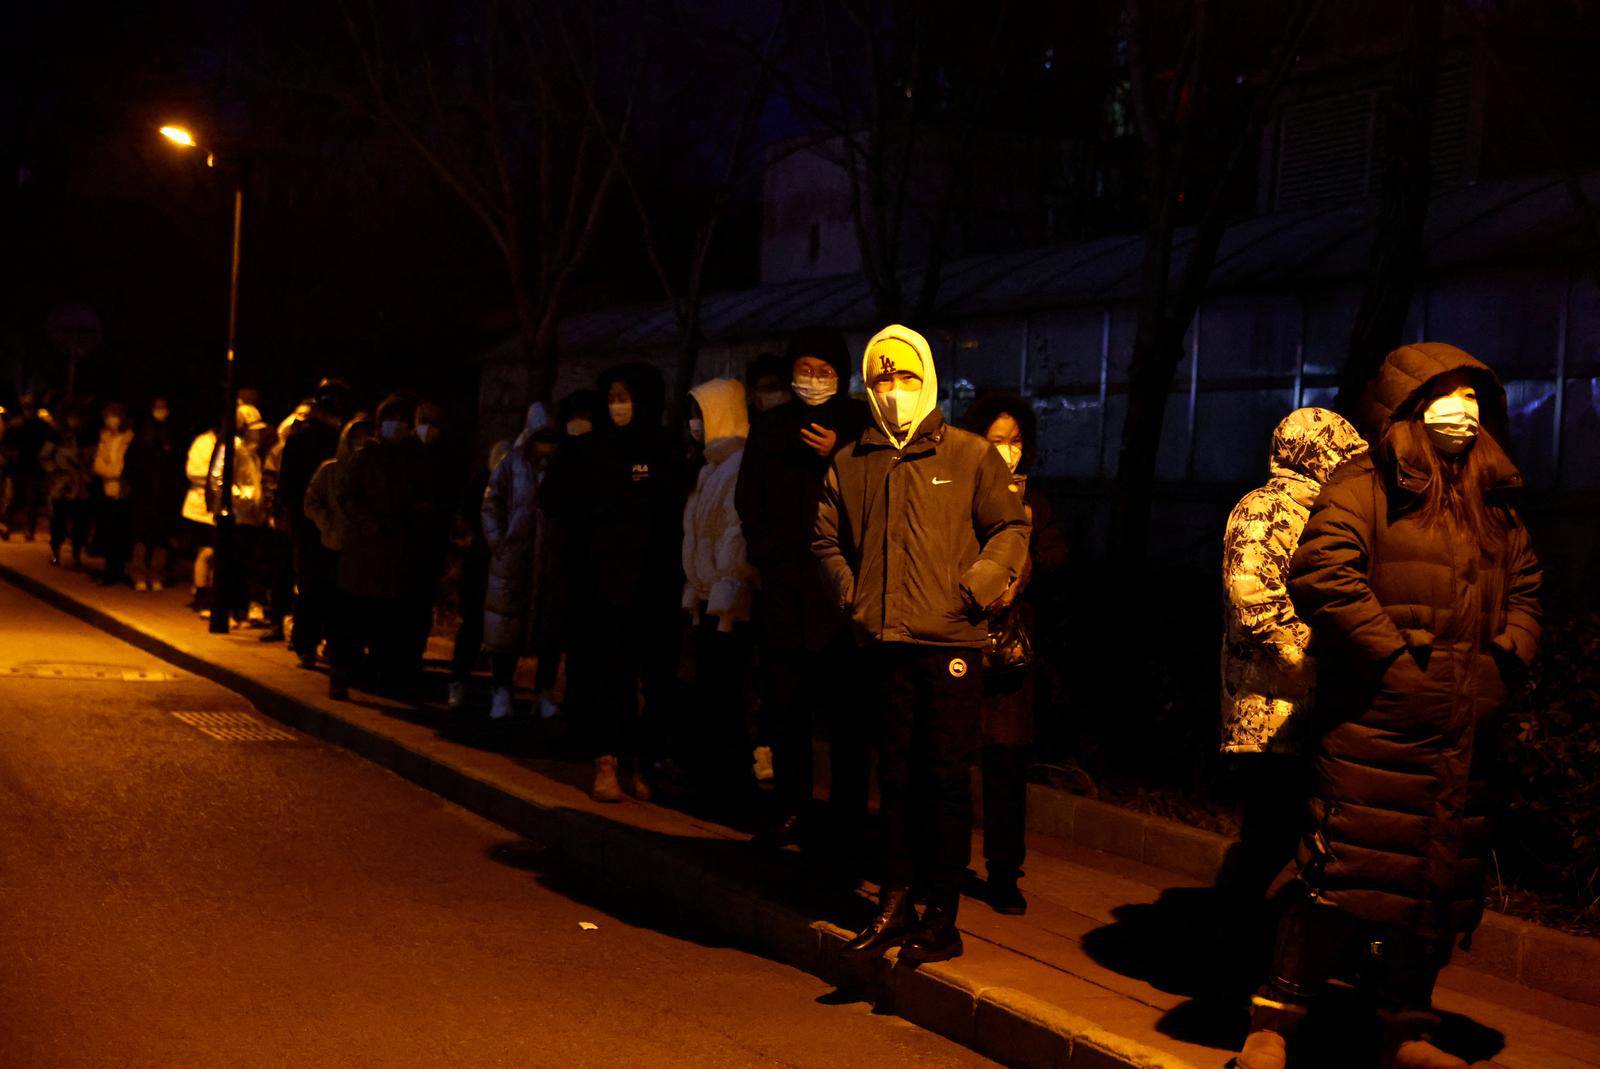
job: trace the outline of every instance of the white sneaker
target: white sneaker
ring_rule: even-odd
[[[134,584],[134,590],[137,592],[148,592],[150,588],[146,580],[142,579],[137,579]]]
[[[150,580],[149,589],[152,592],[160,592],[164,590],[164,583],[158,579]]]
[[[513,713],[512,694],[508,688],[497,687],[494,692],[491,708],[489,714],[490,719],[499,720],[510,717]]]
[[[560,715],[562,708],[555,700],[547,696],[542,696],[538,702],[538,709],[541,719],[548,720]]]
[[[753,771],[756,779],[761,783],[771,782],[774,777],[771,748],[767,746],[759,746],[754,749]]]
[[[466,703],[466,687],[464,683],[459,681],[452,681],[449,685],[447,703],[447,708],[452,711],[459,711]]]

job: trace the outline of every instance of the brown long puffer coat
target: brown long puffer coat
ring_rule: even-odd
[[[1431,941],[1473,931],[1480,918],[1490,832],[1484,777],[1491,724],[1507,693],[1504,673],[1532,661],[1539,637],[1540,569],[1525,528],[1506,498],[1522,481],[1508,460],[1494,474],[1490,501],[1507,522],[1503,546],[1487,548],[1457,524],[1426,527],[1415,514],[1428,478],[1425,465],[1383,449],[1341,467],[1318,498],[1292,563],[1289,588],[1300,616],[1311,625],[1321,654],[1311,824],[1300,851],[1301,876],[1326,902],[1370,923],[1393,925]],[[1413,417],[1429,381],[1456,370],[1476,376],[1483,426],[1504,442],[1505,393],[1491,370],[1459,348],[1423,342],[1391,352],[1368,394],[1370,427]]]

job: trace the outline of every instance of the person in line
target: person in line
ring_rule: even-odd
[[[986,621],[1025,566],[1029,534],[1022,503],[1000,454],[981,437],[947,425],[937,405],[937,378],[930,348],[921,333],[892,324],[869,341],[861,364],[874,420],[854,444],[835,453],[815,520],[814,548],[839,607],[849,607],[880,717],[879,779],[886,854],[880,914],[845,947],[847,957],[861,959],[901,942],[901,962],[945,961],[963,952],[956,918],[971,846],[971,767],[978,747]],[[928,903],[920,919],[913,905],[918,894]]]
[[[1066,540],[1054,522],[1050,501],[1027,477],[1037,454],[1037,419],[1031,403],[1011,392],[990,392],[977,397],[962,418],[962,427],[983,437],[996,449],[1011,474],[1011,490],[1020,496],[1031,533],[1028,558],[1020,575],[1007,589],[1001,601],[1002,612],[990,619],[981,718],[982,743],[980,765],[982,782],[983,848],[986,865],[985,896],[992,908],[1005,915],[1022,915],[1028,903],[1017,885],[1025,858],[1027,770],[1034,737],[1035,675],[1031,643],[1036,613],[1024,598],[1034,577],[1059,572],[1067,563]]]
[[[752,654],[751,620],[755,572],[749,561],[734,498],[749,427],[744,386],[735,379],[712,379],[690,390],[688,427],[691,437],[703,444],[705,460],[683,510],[682,562],[685,579],[680,605],[689,614],[695,664],[694,709],[699,744],[693,749],[704,766],[698,781],[715,798],[747,805],[756,793],[745,704]]]
[[[415,516],[417,547],[415,576],[408,585],[407,597],[411,628],[406,657],[412,674],[420,675],[434,621],[434,610],[440,583],[449,555],[456,502],[464,476],[458,469],[453,445],[449,442],[444,408],[430,400],[418,403],[415,415],[418,466],[415,479],[416,491]]]
[[[335,456],[322,462],[308,481],[302,504],[304,515],[318,533],[317,547],[303,555],[298,605],[303,603],[328,630],[328,658],[333,661],[338,651],[335,631],[340,615],[338,582],[340,554],[347,522],[339,504],[345,495],[343,483],[353,457],[371,441],[375,434],[373,422],[366,413],[357,413],[342,428]],[[312,648],[309,658],[296,647],[300,665],[308,669],[316,666],[316,649]]]
[[[361,649],[369,649],[376,690],[404,698],[416,682],[408,657],[411,629],[407,609],[405,585],[415,573],[417,556],[416,489],[419,444],[411,422],[416,407],[414,400],[396,393],[377,408],[377,439],[353,455],[337,484],[341,494],[337,506],[343,518],[338,578],[341,608],[329,697],[347,701],[351,677],[361,665]]]
[[[310,481],[322,464],[334,458],[343,437],[343,424],[351,409],[351,390],[339,379],[323,378],[317,385],[307,417],[295,425],[281,443],[274,507],[275,523],[289,535],[294,593],[290,645],[302,667],[315,667],[319,647],[329,634],[332,580],[328,570],[335,563],[327,551],[326,535],[306,513],[306,499]]]
[[[535,602],[532,643],[536,660],[535,685],[539,715],[545,721],[560,715],[563,706],[555,699],[561,679],[561,667],[568,648],[569,628],[575,577],[568,572],[564,562],[571,558],[566,546],[569,535],[559,516],[546,507],[541,497],[541,532],[534,587]],[[605,401],[596,390],[584,388],[567,395],[558,403],[558,421],[563,432],[548,461],[547,472],[555,469],[559,452],[586,438],[605,422]],[[564,700],[573,692],[572,679],[568,676]]]
[[[1250,1033],[1238,1061],[1242,1069],[1281,1069],[1308,1004],[1336,968],[1352,959],[1379,1008],[1383,1069],[1464,1069],[1467,1063],[1434,1045],[1433,987],[1457,939],[1471,934],[1481,919],[1491,831],[1485,779],[1497,713],[1535,655],[1540,635],[1540,566],[1512,499],[1523,480],[1502,445],[1507,429],[1505,392],[1489,367],[1448,343],[1416,343],[1391,351],[1366,392],[1366,417],[1378,441],[1372,453],[1339,468],[1317,498],[1291,564],[1288,589],[1300,616],[1311,628],[1319,666],[1310,819],[1299,850],[1298,891],[1280,922],[1271,978],[1254,1001]]]
[[[750,362],[746,370],[745,387],[751,421],[761,413],[775,409],[792,401],[794,396],[790,388],[791,369],[788,362],[771,352],[762,352]]]
[[[180,513],[180,540],[194,552],[191,608],[204,615],[209,613],[213,599],[215,522],[209,487],[209,476],[219,437],[217,429],[211,426],[193,438],[186,455],[184,471],[187,485]]]
[[[556,425],[545,404],[536,402],[528,410],[524,429],[494,469],[482,496],[480,523],[490,558],[482,624],[483,646],[489,651],[494,689],[489,716],[497,721],[512,716],[515,673],[518,658],[528,647],[535,603],[539,543],[543,536],[539,499],[547,462],[559,439]]]
[[[135,434],[130,426],[126,407],[119,402],[110,402],[102,410],[102,426],[93,462],[93,472],[100,490],[95,529],[95,540],[103,560],[103,568],[94,581],[108,586],[127,583],[126,569],[131,541],[130,514],[133,487],[125,477],[125,461]]]
[[[265,608],[264,563],[267,510],[263,462],[264,449],[270,449],[270,427],[253,404],[241,403],[236,410],[232,486],[224,488],[224,451],[219,447],[213,451],[209,480],[209,499],[214,508],[219,506],[225,492],[230,495],[235,527],[235,549],[237,556],[231,567],[233,574],[216,583],[219,603],[212,610],[228,612],[234,623],[268,627]]]
[[[832,852],[840,861],[852,857],[867,819],[870,772],[870,736],[857,673],[859,659],[846,614],[820,579],[811,545],[822,488],[832,458],[841,446],[853,444],[872,419],[865,402],[848,396],[853,364],[841,334],[829,328],[808,328],[791,338],[786,349],[793,399],[754,418],[734,497],[750,558],[760,577],[757,603],[762,733],[771,746],[778,819],[756,841],[765,848],[795,843]],[[819,726],[829,743],[830,788],[828,806],[820,827],[814,808],[813,736]]]
[[[487,589],[490,577],[491,553],[485,537],[482,518],[484,501],[490,479],[512,448],[512,441],[501,439],[492,446],[484,464],[478,465],[465,486],[460,505],[459,533],[456,540],[463,550],[459,584],[459,623],[454,641],[451,662],[451,678],[447,693],[447,708],[453,712],[465,709],[469,682],[483,650]]]
[[[1217,879],[1240,932],[1260,928],[1265,897],[1274,880],[1293,858],[1301,834],[1310,769],[1305,759],[1304,723],[1311,719],[1316,670],[1311,648],[1311,629],[1297,613],[1287,588],[1290,564],[1317,496],[1339,467],[1366,454],[1368,446],[1354,425],[1329,409],[1310,407],[1288,413],[1274,429],[1269,454],[1269,480],[1240,499],[1227,518],[1223,548],[1224,629],[1221,647],[1221,750],[1231,764],[1240,800],[1240,835]]]
[[[59,565],[62,546],[71,539],[73,567],[81,567],[83,550],[88,546],[92,520],[90,504],[94,447],[81,406],[72,405],[64,413],[64,425],[58,439],[44,443],[40,455],[41,467],[45,474],[50,512],[50,560],[52,565]]]
[[[164,590],[168,560],[176,527],[183,488],[183,474],[178,457],[178,443],[172,431],[170,406],[165,397],[156,397],[151,403],[149,417],[139,429],[128,451],[125,468],[131,489],[131,529],[133,548],[134,590],[142,592]]]
[[[3,446],[6,456],[4,472],[10,482],[11,496],[0,526],[0,537],[8,541],[12,532],[19,530],[26,542],[35,541],[39,517],[47,502],[47,486],[41,458],[44,447],[54,439],[55,432],[33,395],[23,396],[18,406],[19,418],[8,422],[3,434]]]
[[[660,371],[644,362],[629,362],[603,372],[596,385],[606,401],[606,421],[591,434],[571,441],[558,455],[546,486],[550,511],[565,528],[563,570],[579,583],[571,598],[571,636],[568,649],[569,675],[584,703],[583,711],[595,758],[594,799],[609,802],[621,801],[624,780],[641,801],[651,796],[642,754],[641,693],[646,690],[654,651],[674,629],[680,571],[680,448],[661,423],[665,389]]]
[[[286,636],[285,623],[292,611],[294,582],[291,532],[281,506],[284,495],[280,491],[282,460],[287,441],[305,426],[311,415],[313,404],[312,399],[304,399],[274,428],[270,446],[262,449],[262,466],[265,519],[261,532],[262,558],[259,567],[266,592],[266,618],[269,628],[258,639],[265,643],[283,642]]]

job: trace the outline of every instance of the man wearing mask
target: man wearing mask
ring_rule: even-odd
[[[760,651],[763,734],[771,743],[779,819],[759,841],[772,847],[798,841],[848,855],[866,820],[870,751],[855,679],[858,657],[845,614],[820,578],[810,545],[823,483],[838,444],[853,442],[871,420],[866,403],[847,396],[852,364],[842,335],[828,328],[811,328],[794,335],[785,351],[793,398],[759,415],[752,423],[734,498],[751,560],[761,579],[755,617]],[[812,819],[814,723],[821,718],[830,746],[829,828],[817,830]]]
[[[928,342],[918,332],[892,324],[869,341],[861,366],[875,423],[836,455],[824,485],[812,544],[840,608],[849,610],[882,725],[878,760],[886,855],[880,914],[846,946],[846,957],[865,958],[899,942],[902,962],[947,961],[963,952],[956,921],[962,881],[970,858],[972,812],[970,772],[979,744],[979,709],[987,618],[1022,571],[1028,551],[1029,526],[1005,462],[987,440],[946,424],[937,404],[937,378]],[[918,896],[927,902],[920,919],[913,904]]]
[[[330,621],[327,616],[329,599],[317,595],[333,586],[328,574],[310,574],[314,568],[330,568],[333,562],[323,548],[320,532],[305,513],[305,495],[311,479],[322,463],[335,457],[344,419],[351,413],[351,395],[348,386],[338,379],[325,378],[317,385],[308,418],[295,423],[283,443],[274,503],[275,521],[290,536],[295,595],[290,643],[302,667],[315,667],[319,644],[328,636]]]
[[[781,406],[794,399],[789,386],[791,368],[790,363],[769,352],[763,352],[750,362],[745,375],[745,388],[748,399],[751,418]]]

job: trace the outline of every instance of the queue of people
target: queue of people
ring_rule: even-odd
[[[900,945],[902,962],[944,961],[963,952],[957,917],[969,865],[973,767],[982,773],[984,896],[997,912],[1020,915],[1034,690],[1035,583],[1066,564],[1066,544],[1030,471],[1040,450],[1033,406],[1015,393],[980,394],[955,424],[942,411],[931,347],[915,329],[889,325],[854,360],[838,332],[810,328],[752,363],[745,380],[711,379],[689,392],[683,438],[667,430],[665,381],[652,364],[623,363],[554,406],[532,404],[521,432],[470,470],[450,461],[440,408],[404,394],[357,412],[347,386],[327,379],[275,436],[252,403],[239,405],[232,486],[224,490],[215,428],[181,451],[159,398],[135,421],[123,405],[67,409],[58,425],[26,406],[6,427],[7,524],[29,536],[48,507],[52,563],[93,546],[105,562],[98,579],[160,590],[175,543],[193,548],[196,608],[261,622],[309,668],[328,662],[333,699],[358,690],[414,694],[451,541],[458,547],[461,620],[450,665],[448,709],[466,712],[480,659],[490,665],[488,720],[567,715],[592,757],[595,800],[650,799],[658,773],[677,760],[700,793],[763,818],[753,841],[761,850],[794,846],[823,866],[861,862],[874,751],[883,835],[879,912],[844,950],[861,959]],[[1506,393],[1488,366],[1449,344],[1417,343],[1391,352],[1369,391],[1364,430],[1320,407],[1287,414],[1272,437],[1268,482],[1236,505],[1224,533],[1221,744],[1240,784],[1243,841],[1219,881],[1240,924],[1276,917],[1276,948],[1238,1064],[1244,1069],[1281,1069],[1304,1017],[1328,979],[1357,977],[1374,992],[1383,1020],[1385,1066],[1421,1069],[1465,1065],[1433,1044],[1432,988],[1439,971],[1479,921],[1490,830],[1483,783],[1491,719],[1534,656],[1539,638],[1539,567],[1513,499],[1522,479],[1507,455]],[[229,493],[249,566],[219,591],[210,538],[222,493]],[[536,658],[532,706],[516,701],[517,664]],[[828,748],[826,803],[818,803],[813,754],[819,738]],[[764,755],[771,755],[771,803],[756,805]]]

